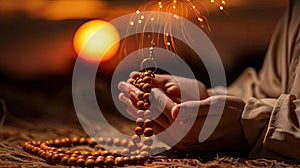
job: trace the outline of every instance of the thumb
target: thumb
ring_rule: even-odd
[[[170,78],[171,77],[170,75],[160,74],[156,74],[154,79],[153,80],[152,84],[154,84],[152,85],[156,88],[164,89],[166,84]]]
[[[172,108],[171,113],[173,119],[176,119],[178,117],[181,119],[179,120],[191,119],[197,117],[198,113],[201,103],[201,101],[188,101],[176,105]]]

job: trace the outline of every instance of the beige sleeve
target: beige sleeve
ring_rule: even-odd
[[[242,113],[240,122],[246,139],[251,152],[249,157],[256,158],[260,157],[290,161],[300,161],[300,111],[300,99],[291,94],[288,94],[288,79],[289,63],[291,59],[291,54],[294,47],[295,34],[299,31],[299,27],[295,26],[290,22],[291,18],[299,18],[300,1],[291,1],[298,7],[291,6],[285,16],[276,29],[270,43],[263,67],[257,75],[255,70],[251,68],[246,69],[236,81],[229,88],[214,88],[209,90],[209,94],[228,94],[240,97],[246,102],[246,104]],[[289,10],[293,9],[293,13]],[[292,22],[297,24],[300,22]]]
[[[246,105],[243,113],[241,119],[241,124],[246,138],[249,146],[251,150],[250,157],[255,158],[261,157],[289,161],[300,161],[300,130],[299,126],[300,110],[300,99],[295,99],[295,96],[288,94],[283,94],[275,101],[273,106],[262,101],[254,98],[250,99]]]

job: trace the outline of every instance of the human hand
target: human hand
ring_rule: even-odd
[[[171,111],[173,107],[174,107],[176,103],[174,102],[160,90],[154,87],[151,91],[150,101],[151,105],[149,109],[151,113],[150,117],[149,118],[153,120],[154,127],[154,133],[157,134],[163,131],[168,127],[171,125],[174,120],[172,116],[171,115]],[[128,105],[127,110],[127,111],[132,117],[137,118],[138,118],[138,112],[137,114],[138,109],[136,105],[138,100],[139,100],[137,95],[139,91],[140,90],[133,85],[129,83],[123,81],[119,83],[118,87],[121,92],[119,95],[119,99],[123,102]]]
[[[198,101],[190,101],[179,104],[175,106],[172,110],[172,116],[176,118],[182,122],[182,128],[187,123],[194,122],[191,128],[181,141],[175,145],[174,148],[185,151],[215,151],[238,150],[245,149],[247,146],[247,142],[244,135],[240,122],[241,114],[244,108],[245,104],[242,99],[232,96],[218,95],[220,96],[212,96],[204,100]],[[205,134],[206,133],[212,131],[212,134],[203,142],[199,143],[199,137],[200,131]],[[214,128],[206,126],[207,130],[202,130],[205,122],[209,123],[210,126],[215,122],[218,122],[214,130],[208,130]],[[196,115],[197,115],[196,120],[194,115],[190,113],[198,108],[199,109]],[[212,112],[209,112],[211,108]],[[169,135],[173,135],[170,132]]]
[[[201,100],[205,99],[209,96],[206,88],[204,84],[195,79],[191,79],[183,77],[173,75],[163,74],[156,74],[154,79],[152,83],[154,87],[163,90],[164,93],[171,99],[178,104],[182,102],[194,100]],[[131,83],[141,74],[138,72],[132,72],[130,75],[130,80],[129,78],[128,82]],[[199,90],[198,91],[197,93],[195,89]]]
[[[157,89],[152,89],[152,105],[151,109],[157,117],[154,116],[154,131],[160,140],[173,147],[176,149],[184,151],[193,151],[197,150],[206,151],[215,151],[231,149],[236,150],[247,148],[247,144],[240,124],[240,117],[245,104],[241,99],[233,96],[227,96],[223,95],[217,96],[212,96],[206,99],[199,101],[188,101],[180,104],[176,104],[167,96],[164,93]],[[129,105],[127,110],[133,117],[137,117],[137,112],[132,103],[136,101],[136,92],[139,90],[127,82],[121,82],[119,85],[119,89],[124,92],[119,95],[120,100]],[[203,127],[205,121],[210,122],[214,122],[218,118],[220,118],[216,128],[208,138],[203,142],[199,144],[199,134]],[[167,129],[176,122],[181,124],[175,126],[175,129]],[[181,139],[178,140],[178,134],[184,134]],[[213,114],[209,113],[210,107],[213,111]],[[128,98],[124,93],[130,93]],[[222,113],[217,115],[216,112]],[[188,128],[188,130],[181,130]],[[124,85],[126,89],[124,91]],[[162,135],[158,133],[164,133]]]

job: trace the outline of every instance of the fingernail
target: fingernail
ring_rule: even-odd
[[[172,118],[175,119],[177,118],[180,108],[180,107],[176,105],[172,108],[171,112]]]
[[[118,86],[120,90],[125,90],[126,88],[126,83],[124,82],[120,82]]]

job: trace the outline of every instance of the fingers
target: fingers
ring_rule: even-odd
[[[171,111],[172,118],[175,119],[180,115],[180,119],[187,119],[195,117],[205,116],[209,115],[213,116],[230,115],[233,113],[235,113],[239,112],[243,109],[245,104],[242,99],[238,98],[238,97],[222,95],[217,95],[219,96],[212,96],[203,100],[197,101],[190,101],[184,102],[173,107]]]
[[[140,72],[134,71],[132,72],[131,72],[129,76],[131,79],[135,79],[140,76]]]
[[[201,101],[188,101],[190,102],[185,102],[174,106],[171,111],[172,118],[175,119],[178,117],[180,118],[180,120],[192,119],[197,117],[198,115],[201,103]],[[207,111],[208,108],[204,108],[207,109],[204,111]]]
[[[123,92],[125,93],[129,93],[131,91],[138,91],[139,89],[132,85],[123,81],[121,81],[118,85],[118,89]]]
[[[130,99],[122,92],[121,92],[118,97],[120,101],[121,101],[129,106],[132,106],[132,103]]]
[[[127,113],[129,114],[134,118],[138,118],[136,110],[133,106],[128,106],[127,109]]]
[[[168,118],[169,122],[173,122],[174,120],[171,115],[171,111],[175,104],[173,101],[160,90],[156,88],[153,88],[151,92],[153,98],[150,101],[153,107],[164,114],[167,118]]]
[[[156,74],[154,79],[153,80],[152,85],[156,88],[164,89],[166,84],[169,80],[171,77],[170,75],[160,74]]]

